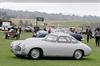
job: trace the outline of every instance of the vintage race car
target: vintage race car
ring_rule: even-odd
[[[48,31],[40,30],[36,33],[36,37],[45,37],[48,33]]]
[[[76,40],[75,38],[68,34],[58,32],[56,33],[52,33],[48,34],[45,38],[29,38],[25,40],[21,40],[13,41],[11,44],[11,48],[10,48],[13,54],[14,53],[17,57],[20,56],[31,57],[33,59],[37,59],[44,56],[50,56],[65,57],[73,57],[75,59],[82,59],[83,57],[84,56],[89,55],[92,51],[92,49],[88,46],[85,44],[81,42]]]
[[[20,37],[20,33],[12,29],[11,31],[6,31],[5,34],[5,39],[14,38],[19,39]],[[13,31],[12,32],[12,30],[13,30]]]

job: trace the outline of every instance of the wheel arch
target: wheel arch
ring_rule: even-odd
[[[84,56],[85,54],[83,49],[78,49],[74,51],[73,55],[74,57],[75,52],[79,50],[82,51],[82,55]]]
[[[41,57],[42,55],[43,57],[43,49],[39,47],[33,47],[35,48],[31,48],[28,54],[29,57],[30,55],[32,50],[35,49],[39,49]]]

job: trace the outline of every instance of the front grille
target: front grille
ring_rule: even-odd
[[[17,45],[16,44],[15,50],[17,51],[21,51],[21,47]]]

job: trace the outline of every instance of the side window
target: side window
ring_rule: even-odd
[[[59,36],[58,42],[63,43],[71,43],[71,41],[70,37],[65,36],[61,36],[60,38]]]
[[[59,37],[58,42],[61,43],[66,43],[67,41],[65,37]]]
[[[58,37],[54,35],[49,35],[44,39],[47,41],[56,42],[56,41]]]
[[[77,40],[76,39],[71,37],[71,42],[73,43],[77,43]]]
[[[67,36],[66,37],[67,43],[71,43],[71,38]]]

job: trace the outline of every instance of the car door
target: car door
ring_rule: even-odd
[[[57,45],[59,53],[57,54],[60,56],[73,56],[73,55],[75,51],[79,46],[78,45],[78,41],[74,38],[70,36],[63,36],[59,37],[59,38],[57,42],[58,42]]]
[[[70,37],[66,36],[60,36],[57,41],[57,46],[56,44],[57,51],[56,51],[58,56],[72,56],[73,54],[73,45]]]
[[[57,48],[56,50],[57,46],[57,41],[58,37],[54,35],[50,35],[52,36],[47,37],[45,41],[43,42],[45,42],[42,46],[43,51],[44,53],[43,52],[44,56],[56,56],[57,54],[56,55]]]

